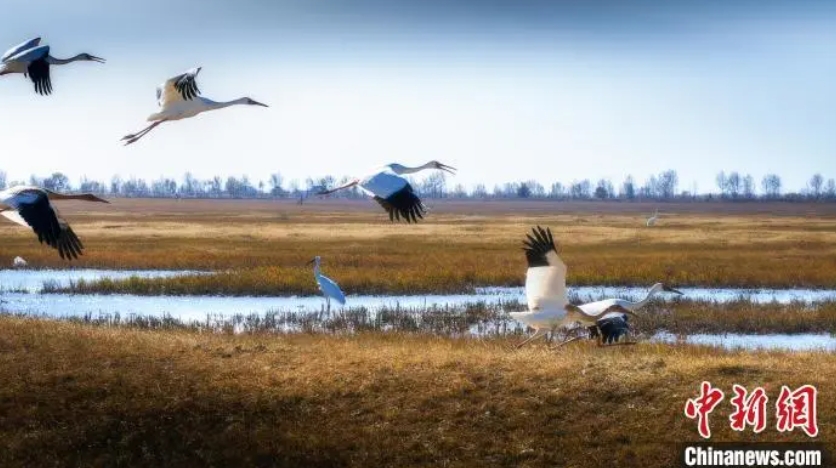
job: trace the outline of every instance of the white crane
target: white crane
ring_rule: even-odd
[[[13,267],[16,268],[24,268],[27,266],[27,262],[21,257],[20,256],[16,256],[13,260]]]
[[[202,67],[197,67],[169,79],[157,87],[156,92],[160,111],[151,115],[146,119],[153,123],[136,134],[129,134],[122,138],[126,145],[136,142],[157,126],[166,121],[174,121],[192,117],[207,111],[215,110],[237,105],[252,105],[264,107],[270,107],[248,97],[244,97],[230,101],[217,102],[201,96],[196,81],[196,77]]]
[[[558,328],[573,328],[585,311],[571,308],[567,298],[565,281],[567,268],[557,253],[551,231],[537,226],[523,243],[528,265],[525,287],[528,307],[528,312],[509,312],[510,317],[535,329],[535,333],[516,347],[520,347],[544,335],[549,331]]]
[[[646,224],[647,227],[651,227],[654,226],[658,219],[658,209],[656,209],[655,214],[647,219]]]
[[[321,273],[320,268],[321,259],[320,256],[315,256],[308,264],[314,263],[314,276],[320,290],[326,299],[327,310],[330,314],[330,302],[332,298],[341,305],[345,305],[346,301],[345,296],[337,284],[337,283]]]
[[[634,312],[648,304],[655,295],[662,292],[669,292],[682,295],[683,293],[662,283],[656,283],[651,288],[645,298],[637,302],[628,301],[620,298],[606,299],[570,307],[568,308],[580,314],[580,324],[588,327],[591,337],[598,338],[600,344],[616,344],[629,330],[628,315],[635,315]]]
[[[67,59],[59,59],[50,55],[50,47],[46,45],[40,45],[41,37],[37,37],[9,49],[0,59],[0,75],[22,73],[32,81],[36,92],[41,95],[49,95],[52,91],[50,72],[50,65],[62,65],[78,61],[92,61],[104,63],[105,59],[86,53],[82,53]]]
[[[364,192],[368,194],[388,212],[391,221],[405,219],[408,223],[417,222],[419,218],[423,219],[426,209],[410,184],[402,175],[414,173],[428,169],[438,169],[454,174],[456,169],[434,160],[423,165],[415,167],[409,167],[395,163],[389,164],[362,178],[356,179],[344,185],[333,189],[320,191],[316,195],[325,195],[355,186],[359,186]]]
[[[59,216],[51,201],[56,200],[81,200],[106,203],[110,203],[92,194],[64,194],[37,187],[27,186],[16,186],[0,192],[0,215],[20,225],[31,227],[38,237],[40,243],[44,243],[53,248],[57,249],[62,259],[75,259],[82,254],[83,245],[67,222]]]

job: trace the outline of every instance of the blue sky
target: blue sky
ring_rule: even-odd
[[[44,99],[19,75],[0,77],[0,167],[14,179],[61,170],[75,180],[83,176],[106,180],[113,174],[151,178],[162,176],[246,174],[257,181],[278,170],[288,179],[325,175],[362,175],[370,168],[391,161],[417,165],[434,158],[461,169],[452,183],[473,184],[535,179],[545,184],[609,177],[617,184],[630,173],[639,181],[664,169],[677,169],[682,189],[715,190],[714,177],[718,170],[781,174],[787,189],[801,188],[815,171],[836,178],[836,2],[823,0],[775,1],[606,1],[506,1],[300,0],[62,1],[6,0],[2,12],[8,20],[0,34],[0,50],[40,34],[59,58],[86,51],[109,59],[107,64],[81,63],[53,68],[54,95]],[[145,118],[156,110],[154,87],[167,78],[197,65],[204,66],[198,82],[205,96],[219,101],[248,96],[272,106],[268,108],[232,108],[161,126],[134,146],[122,147],[118,138],[145,126]]]

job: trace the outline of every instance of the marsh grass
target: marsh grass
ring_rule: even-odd
[[[657,228],[644,228],[644,214],[651,206],[623,203],[589,203],[541,202],[522,203],[434,202],[438,207],[426,221],[417,225],[391,224],[369,201],[315,203],[300,206],[281,202],[166,200],[118,200],[104,208],[69,204],[64,212],[87,246],[84,256],[72,266],[118,269],[167,269],[213,271],[217,273],[186,278],[142,279],[78,283],[68,291],[109,293],[267,295],[316,293],[316,286],[306,262],[315,255],[323,256],[323,270],[351,294],[404,294],[464,292],[479,286],[519,286],[524,282],[525,262],[520,246],[525,234],[533,225],[551,226],[568,269],[568,281],[575,285],[648,285],[661,280],[683,286],[836,288],[836,212],[826,204],[673,204],[664,207],[665,217]],[[22,254],[33,267],[67,267],[53,251],[38,244],[29,231],[8,224],[0,224],[0,262]]]
[[[836,356],[827,353],[731,352],[703,347],[651,344],[603,349],[583,343],[555,351],[541,344],[510,352],[507,340],[453,340],[422,334],[373,332],[341,335],[305,334],[225,334],[176,329],[146,330],[0,316],[0,467],[78,466],[449,466],[621,466],[674,466],[678,442],[697,441],[696,422],[682,416],[685,400],[696,396],[700,382],[706,379],[729,394],[732,384],[765,388],[772,402],[783,384],[793,389],[808,383],[818,387],[819,440],[832,452],[836,447],[836,398],[831,390],[836,374]],[[712,441],[810,441],[802,432],[777,433],[771,411],[767,429],[762,434],[732,432],[727,423],[731,407],[725,400],[711,415]]]

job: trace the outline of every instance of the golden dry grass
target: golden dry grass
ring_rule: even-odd
[[[648,284],[662,280],[681,285],[761,287],[836,287],[836,209],[830,204],[663,204],[661,221],[655,228],[644,227],[644,218],[657,205],[617,203],[512,202],[431,202],[434,209],[419,225],[394,224],[370,201],[311,201],[302,206],[286,202],[220,200],[117,200],[111,205],[68,203],[63,211],[87,246],[85,256],[73,265],[93,267],[223,270],[227,274],[196,278],[141,281],[93,286],[92,290],[179,294],[253,294],[314,293],[316,287],[306,263],[314,254],[323,256],[325,272],[337,280],[348,293],[409,293],[459,291],[478,285],[521,285],[526,265],[519,247],[524,234],[535,224],[552,227],[568,266],[570,284]],[[9,263],[18,254],[37,267],[66,266],[52,250],[38,245],[31,232],[10,224],[0,224],[0,261]]]
[[[677,443],[697,440],[696,423],[682,416],[686,399],[696,395],[700,381],[708,380],[729,394],[732,384],[766,387],[772,405],[781,386],[818,386],[819,439],[833,452],[836,433],[835,356],[821,353],[740,353],[701,348],[646,344],[606,349],[581,344],[556,351],[538,345],[513,353],[505,340],[455,340],[395,334],[364,334],[348,337],[201,334],[183,331],[143,331],[4,317],[0,319],[0,463],[1,467],[77,466],[578,466],[673,466]],[[731,405],[725,400],[711,416],[714,441],[809,441],[802,433],[778,434],[772,412],[767,430],[759,435],[732,432],[727,423]]]

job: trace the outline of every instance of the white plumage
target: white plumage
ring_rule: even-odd
[[[391,221],[405,219],[408,223],[417,222],[426,213],[426,209],[406,178],[401,175],[415,173],[427,169],[438,169],[454,174],[456,169],[434,160],[421,166],[415,167],[409,167],[394,163],[386,165],[366,176],[352,181],[344,185],[333,189],[320,191],[317,195],[324,195],[355,186],[359,186],[362,190],[382,206],[388,213]]]
[[[246,97],[241,98],[230,101],[218,102],[200,96],[200,91],[197,85],[196,78],[202,68],[196,67],[167,80],[156,88],[157,101],[160,111],[150,115],[147,119],[153,123],[136,134],[129,134],[122,138],[126,145],[134,143],[160,124],[167,121],[174,121],[192,117],[207,111],[220,109],[236,105],[254,105],[264,107],[268,107],[267,105]]]
[[[633,315],[634,310],[644,306],[657,293],[663,291],[681,293],[660,283],[654,285],[647,297],[643,300],[636,303],[620,299],[609,299],[576,306],[569,303],[567,298],[566,281],[567,268],[558,255],[550,229],[544,229],[538,226],[528,235],[524,245],[528,266],[526,277],[526,294],[529,311],[521,312],[509,312],[511,317],[535,329],[534,335],[519,344],[518,347],[544,335],[549,331],[558,328],[583,331],[585,327],[589,327],[590,333],[600,338],[600,343],[615,343],[628,332],[627,315]]]
[[[49,95],[52,91],[52,86],[50,72],[50,65],[61,65],[78,61],[94,61],[104,64],[105,60],[87,53],[82,53],[67,59],[59,59],[50,55],[50,47],[46,45],[40,45],[41,38],[37,37],[10,48],[0,59],[0,75],[21,73],[30,78],[37,93],[43,95]]]
[[[13,260],[13,267],[18,268],[24,268],[27,266],[27,262],[21,257],[20,256],[16,256]]]
[[[654,215],[648,218],[646,224],[647,228],[648,227],[654,226],[658,219],[658,209],[657,209]]]
[[[321,273],[320,268],[321,259],[320,256],[315,256],[309,263],[314,263],[314,276],[320,290],[326,299],[327,311],[330,312],[330,301],[333,299],[341,305],[345,305],[346,299],[344,294],[337,284],[337,283]]]

